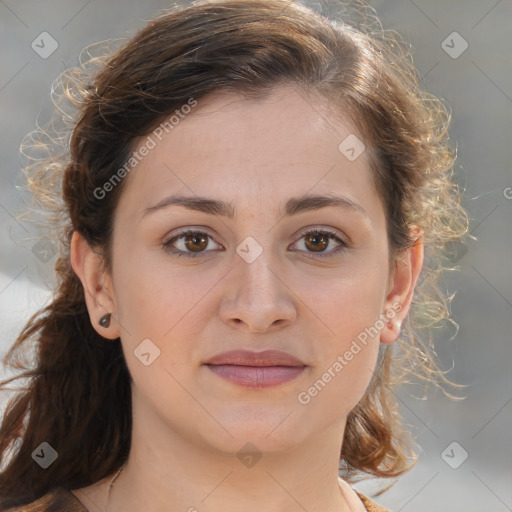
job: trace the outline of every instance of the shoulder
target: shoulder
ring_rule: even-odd
[[[71,492],[61,488],[52,491],[35,501],[23,506],[18,506],[3,510],[0,512],[87,512],[87,511],[76,497]]]
[[[389,509],[385,508],[380,505],[379,505],[364,495],[356,491],[357,494],[363,503],[367,511],[368,512],[390,512]]]

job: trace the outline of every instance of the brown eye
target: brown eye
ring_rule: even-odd
[[[211,240],[213,240],[211,236],[204,232],[198,231],[187,230],[173,237],[163,244],[163,248],[168,252],[178,256],[193,257],[200,256],[212,251],[206,250]]]
[[[308,253],[314,257],[324,258],[336,256],[339,253],[350,246],[349,242],[343,240],[336,234],[332,232],[324,230],[313,229],[302,233],[302,237],[300,241],[303,244],[304,248],[299,251]],[[332,242],[335,242],[339,245],[330,250],[326,250]]]
[[[305,235],[305,243],[306,247],[307,247],[315,252],[322,252],[329,244],[330,238],[326,234],[318,233],[313,233]]]
[[[185,247],[189,250],[193,252],[199,252],[203,250],[207,247],[208,243],[208,238],[200,234],[196,234],[192,235],[187,235],[184,239]]]
[[[214,241],[211,236],[204,232],[198,231],[187,230],[173,237],[163,244],[163,248],[168,252],[178,256],[193,257],[205,255],[212,250],[207,250],[210,240]],[[299,249],[308,253],[316,257],[333,257],[344,249],[349,247],[349,243],[343,240],[338,236],[330,231],[316,230],[311,230],[302,234],[303,242],[305,249]],[[333,241],[339,245],[330,250],[326,250]]]

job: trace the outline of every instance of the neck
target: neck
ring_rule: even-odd
[[[339,425],[332,426],[312,441],[303,443],[286,451],[272,450],[251,453],[248,447],[229,453],[218,451],[184,435],[170,433],[168,429],[152,429],[149,436],[141,424],[134,422],[132,434],[132,445],[128,461],[111,488],[106,512],[140,512],[150,510],[156,512],[199,512],[208,511],[238,512],[242,510],[264,510],[268,512],[295,512],[300,509],[310,512],[352,512],[350,491],[340,489],[338,478],[339,455],[343,431]],[[245,446],[245,442],[241,441],[232,444]]]

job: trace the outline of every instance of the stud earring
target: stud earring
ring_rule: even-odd
[[[108,328],[110,326],[111,314],[112,313],[107,313],[101,317],[99,321],[99,325],[104,328]]]

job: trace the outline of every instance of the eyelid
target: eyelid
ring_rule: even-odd
[[[308,226],[304,228],[300,231],[298,236],[301,237],[309,233],[313,232],[317,232],[326,233],[338,238],[346,245],[351,245],[351,241],[349,237],[339,230],[333,228],[315,225],[311,225],[313,226]]]
[[[193,225],[191,226],[185,227],[174,230],[165,235],[163,239],[167,242],[182,235],[189,233],[197,233],[206,234],[213,239],[218,235],[214,235],[212,231],[208,228],[204,226],[197,226]]]

